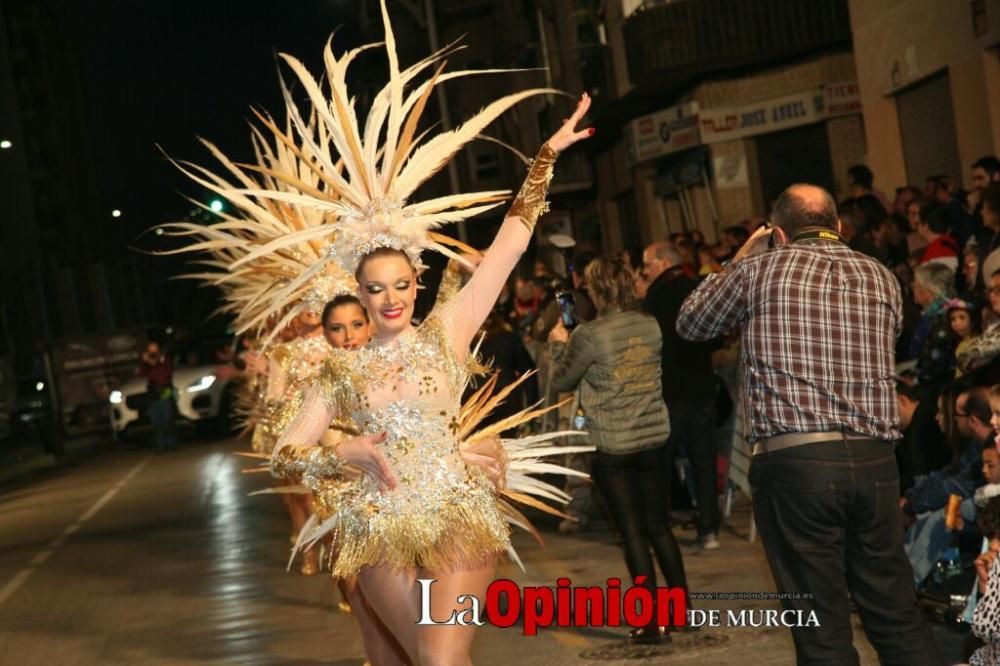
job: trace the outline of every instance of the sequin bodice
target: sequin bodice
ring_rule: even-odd
[[[368,433],[386,432],[388,436],[380,446],[399,482],[397,492],[380,494],[374,484],[366,483],[369,499],[383,510],[407,511],[406,504],[415,500],[414,493],[423,494],[420,500],[443,499],[442,494],[467,491],[470,485],[484,488],[479,470],[470,470],[461,459],[458,448],[458,423],[461,392],[466,379],[466,370],[456,359],[446,333],[438,319],[431,318],[421,326],[408,331],[387,346],[369,346],[355,353],[334,353],[319,377],[328,407],[342,418],[346,415],[360,431]]]

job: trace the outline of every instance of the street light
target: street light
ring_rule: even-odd
[[[219,199],[213,199],[210,203],[210,207],[213,212],[218,213],[223,210],[223,202]]]
[[[121,210],[117,209],[113,209],[115,210],[112,210],[111,215],[113,218],[120,218],[122,214]]]
[[[4,139],[5,140],[0,140],[0,149],[5,149],[3,150],[9,149],[11,148],[13,144],[10,140]]]

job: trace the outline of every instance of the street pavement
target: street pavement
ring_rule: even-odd
[[[285,570],[289,528],[277,497],[248,495],[270,484],[266,475],[241,473],[251,462],[233,455],[240,442],[190,443],[179,452],[155,455],[142,451],[107,452],[71,467],[58,469],[0,490],[0,665],[202,665],[207,664],[354,665],[363,663],[363,650],[352,616],[337,612],[335,588],[327,575],[308,577]],[[721,627],[676,635],[671,646],[630,650],[623,645],[624,628],[543,629],[535,636],[524,636],[517,624],[507,630],[489,626],[480,629],[472,652],[475,664],[795,664],[790,636],[785,629]],[[527,572],[505,562],[497,573],[525,585],[553,585],[559,576],[569,576],[575,585],[599,585],[612,575],[627,579],[622,556],[610,530],[565,537],[548,528],[543,549],[522,533],[514,540]],[[690,586],[698,592],[766,592],[774,590],[760,544],[748,542],[749,506],[738,503],[717,551],[703,552],[692,547],[690,532],[680,532]],[[699,609],[777,609],[776,601],[700,601]],[[864,665],[878,662],[857,625],[854,639]],[[939,627],[934,631],[953,651],[958,639]]]

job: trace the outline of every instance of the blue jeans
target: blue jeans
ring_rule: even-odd
[[[892,443],[872,439],[813,443],[754,456],[750,471],[755,519],[778,592],[808,595],[812,598],[782,599],[785,610],[815,611],[820,626],[792,628],[798,664],[833,665],[860,664],[853,646],[848,596],[853,596],[867,636],[885,666],[939,665],[944,663],[918,611],[911,567],[903,548],[899,508],[899,479]]]
[[[148,407],[148,416],[153,429],[153,444],[156,451],[160,451],[177,448],[177,438],[174,426],[176,407],[172,395],[167,398],[156,395],[151,400]]]
[[[926,579],[936,563],[952,543],[953,533],[946,528],[944,508],[934,511],[920,514],[906,533],[904,539],[904,547],[912,567],[914,584],[918,585]]]

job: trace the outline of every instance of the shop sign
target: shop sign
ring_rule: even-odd
[[[823,85],[825,110],[827,117],[851,114],[861,113],[862,109],[861,100],[857,81],[842,82]]]
[[[699,116],[702,143],[713,143],[766,133],[817,122],[825,118],[824,96],[819,89],[736,108],[724,109],[709,109],[701,110]]]
[[[696,102],[689,102],[639,118],[628,125],[629,149],[629,159],[630,165],[700,145],[698,126],[698,107]]]

